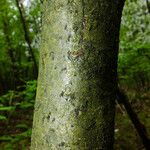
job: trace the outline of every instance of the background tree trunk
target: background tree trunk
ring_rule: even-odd
[[[34,77],[37,78],[38,74],[38,66],[36,61],[36,57],[35,56],[34,51],[31,45],[31,40],[30,39],[29,32],[28,28],[26,24],[25,15],[24,17],[22,10],[23,12],[23,5],[20,3],[19,5],[19,0],[16,0],[16,5],[19,11],[20,17],[20,18],[24,32],[24,37],[27,44],[28,45],[29,53],[31,56],[32,60],[34,64]]]
[[[91,0],[86,1],[82,0],[53,0],[45,2],[44,7],[43,24],[41,45],[40,64],[40,69],[39,73],[37,94],[35,108],[32,139],[31,150],[57,150],[62,149],[67,150],[97,150],[95,149],[109,150],[113,149],[114,135],[115,97],[116,99],[117,79],[117,65],[118,45],[120,22],[122,8],[118,9],[122,5],[115,0],[99,0],[95,1]]]

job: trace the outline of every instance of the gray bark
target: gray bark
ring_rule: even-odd
[[[43,23],[40,60],[40,68],[38,80],[38,86],[37,93],[34,116],[33,129],[31,148],[33,150],[109,150],[113,149],[114,135],[115,97],[116,99],[117,79],[117,66],[118,44],[121,13],[122,10],[117,8],[121,5],[115,0],[99,0],[95,1],[91,0],[86,1],[82,0],[48,0],[44,5]]]

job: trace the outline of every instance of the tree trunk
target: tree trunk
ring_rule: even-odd
[[[31,42],[28,29],[27,27],[25,18],[22,11],[23,7],[23,5],[21,4],[19,4],[19,0],[16,0],[16,5],[19,11],[20,17],[21,22],[23,27],[24,33],[24,37],[26,42],[28,46],[29,52],[31,56],[32,60],[34,64],[34,69],[33,67],[34,73],[34,77],[37,78],[38,74],[38,65],[37,64],[35,55],[33,49],[31,45]]]
[[[44,5],[43,25],[40,58],[40,69],[39,73],[37,94],[35,108],[32,139],[31,148],[33,150],[109,150],[113,149],[114,135],[115,97],[116,99],[117,79],[117,66],[118,44],[121,13],[122,9],[117,9],[121,5],[115,0],[99,0],[95,1],[91,0],[86,1],[82,0],[48,0]]]

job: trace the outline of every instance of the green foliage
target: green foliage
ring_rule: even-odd
[[[20,17],[20,14],[16,4],[15,0],[9,1],[11,0],[4,0],[0,2],[0,50],[0,71],[1,69],[0,76],[0,96],[9,90],[16,90],[17,87],[24,84],[24,82],[28,81],[29,80],[36,79],[37,77],[34,72],[34,67],[33,57],[31,54],[30,49],[28,43],[27,45],[26,35],[28,35],[33,52],[38,66],[38,49],[39,41],[37,37],[40,30],[41,23],[41,19],[40,18],[41,14],[39,10],[41,4],[37,1],[39,0],[31,1],[32,5],[32,7],[28,7],[22,6],[20,5],[27,30],[26,32],[23,27],[23,23]]]
[[[119,60],[118,69],[119,77],[121,84],[127,87],[133,88],[138,90],[147,88],[146,89],[148,90],[150,85],[150,55],[150,42],[149,44],[150,38],[150,24],[149,19],[150,21],[150,15],[148,12],[147,5],[146,7],[146,2],[140,1],[135,1],[127,0],[126,3],[123,14],[122,21],[120,36],[121,41],[120,42],[120,49]]]
[[[25,149],[29,146],[31,134],[32,123],[32,119],[34,103],[36,90],[36,81],[34,80],[30,81],[28,81],[25,86],[21,87],[18,88],[18,91],[10,91],[6,94],[0,97],[0,114],[1,112],[0,119],[0,124],[2,127],[2,131],[0,135],[0,140],[1,142],[0,147],[5,150],[9,150],[16,149],[20,148]],[[24,88],[24,90],[20,92],[20,88]]]
[[[38,35],[41,24],[41,13],[39,9],[40,7],[40,2],[37,0],[31,1],[33,7],[21,5],[20,6],[25,23],[27,30],[26,32],[23,27],[23,23],[20,16],[21,16],[15,0],[2,0],[0,3],[0,50],[0,96],[0,127],[1,125],[0,138],[1,143],[0,145],[0,149],[4,150],[21,149],[26,149],[29,147],[31,132],[33,111],[35,95],[36,87],[36,80],[35,82],[36,77],[34,73],[34,64],[33,59],[29,50],[29,46],[27,43],[25,32],[29,37],[30,42],[34,55],[38,63]]]
[[[146,1],[138,0],[140,1],[132,0],[127,0],[123,13],[121,30],[120,33],[120,49],[119,54],[118,69],[119,83],[122,88],[124,88],[127,93],[133,107],[139,117],[141,122],[146,126],[148,135],[150,135],[150,123],[149,119],[150,107],[149,103],[150,95],[149,91],[150,89],[150,20],[150,15],[147,6]],[[117,131],[115,134],[115,149],[123,150],[130,149],[134,150],[135,149],[142,149],[142,143],[139,137],[127,115],[123,106],[121,111],[117,106],[116,127]]]

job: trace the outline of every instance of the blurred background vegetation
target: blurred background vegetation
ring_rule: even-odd
[[[0,150],[28,150],[30,147],[30,141],[32,125],[33,112],[37,81],[39,51],[39,47],[41,24],[41,15],[42,13],[41,8],[42,0],[1,0],[0,3]],[[123,88],[126,93],[135,112],[136,112],[140,119],[147,129],[147,133],[150,137],[150,2],[147,0],[127,0],[123,11],[122,24],[120,34],[120,45],[118,63],[118,78],[120,87]],[[118,104],[117,105],[116,113],[115,136],[115,150],[140,150],[144,149],[143,145],[128,116],[123,106]]]

